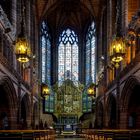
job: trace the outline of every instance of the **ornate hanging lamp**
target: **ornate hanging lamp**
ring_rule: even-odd
[[[15,51],[16,57],[19,62],[24,63],[28,62],[30,59],[31,50],[26,36],[25,35],[25,13],[24,15],[25,11],[24,13],[25,8],[22,0],[21,2],[21,7],[23,7],[21,21],[21,29],[20,33],[17,38],[15,44]]]
[[[110,58],[112,63],[115,64],[116,67],[118,67],[120,62],[122,61],[125,55],[125,44],[124,39],[125,38],[121,37],[116,36],[112,41],[110,51]]]
[[[48,85],[46,84],[42,84],[42,97],[48,97],[50,94],[50,90]]]
[[[96,85],[93,83],[91,83],[88,88],[87,91],[88,95],[90,96],[94,96],[95,98],[96,94]]]
[[[123,36],[122,35],[120,21],[121,21],[120,16],[120,10],[119,1],[117,4],[117,9],[116,24],[116,34],[112,40],[110,48],[110,57],[111,63],[113,63],[117,69],[119,66],[119,64],[123,59],[125,55],[125,42],[126,42]]]

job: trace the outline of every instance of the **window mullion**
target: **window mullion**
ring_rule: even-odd
[[[70,44],[71,50],[71,80],[74,80],[72,79],[73,69],[73,61],[72,57],[73,53],[72,48],[73,50],[73,46],[74,45]]]

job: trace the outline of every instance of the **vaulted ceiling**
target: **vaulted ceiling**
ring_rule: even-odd
[[[99,22],[99,18],[101,13],[101,10],[103,6],[103,0],[36,0],[37,16],[38,20],[40,21],[44,19],[46,19],[48,23],[53,30],[60,30],[66,27],[69,27],[77,29],[81,31],[81,30],[85,28],[86,24],[93,20],[97,23]]]
[[[37,13],[36,13],[38,21],[40,22],[41,20],[46,19],[50,28],[51,28],[52,32],[63,30],[63,28],[70,27],[82,32],[84,30],[88,23],[89,23],[94,20],[97,26],[96,25],[98,31],[98,26],[99,26],[102,10],[107,4],[107,0],[35,0],[35,4]],[[128,22],[129,20],[130,22],[131,18],[136,11],[136,9],[139,9],[139,0],[128,0]],[[112,0],[112,2],[114,1],[118,1],[116,0]]]

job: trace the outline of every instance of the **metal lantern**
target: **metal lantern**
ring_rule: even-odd
[[[29,44],[27,40],[24,36],[19,37],[21,36],[19,36],[16,41],[15,48],[15,52],[17,60],[23,63],[28,62],[30,59],[31,50],[29,46]]]
[[[87,90],[89,96],[95,96],[95,92],[96,88],[95,90],[96,86],[93,82],[92,84],[90,84]]]
[[[45,97],[49,96],[50,94],[50,90],[48,86],[49,85],[43,84],[42,85],[42,96]]]
[[[115,64],[116,67],[118,67],[120,62],[122,61],[125,54],[125,42],[123,38],[124,37],[117,37],[115,38],[114,38],[111,44],[110,51],[110,58],[111,62]]]
[[[25,29],[26,26],[25,21],[25,10],[24,1],[22,0],[21,3],[22,10],[21,13],[21,23],[20,21],[21,26],[20,24],[21,29],[19,35],[17,37],[15,44],[15,52],[17,60],[22,63],[28,62],[30,58],[31,50],[28,42],[27,37],[25,34],[26,30]]]

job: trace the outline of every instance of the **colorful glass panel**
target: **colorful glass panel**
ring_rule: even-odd
[[[96,41],[95,30],[95,26],[94,21],[89,28],[87,33],[86,40],[87,40],[86,43],[86,85],[92,82],[95,83],[95,51]]]
[[[78,81],[78,43],[77,45],[78,41],[78,38],[74,31],[73,31],[69,29],[63,31],[59,38],[59,42],[58,57],[58,80],[60,85],[64,80],[69,79],[73,81]]]
[[[89,28],[87,33],[86,40],[86,65],[85,63],[86,70],[86,74],[85,72],[86,76],[85,78],[86,84],[87,86],[92,83],[95,83],[95,77],[96,79],[95,72],[95,53],[96,45],[95,26],[94,21]],[[83,104],[83,112],[91,112],[92,110],[92,101],[91,97],[88,96],[87,91],[86,89],[83,94],[82,102]]]
[[[42,67],[42,82],[45,83],[50,84],[51,80],[50,76],[51,76],[50,70],[51,68],[51,45],[49,32],[47,24],[44,20],[41,25],[41,54],[42,52],[41,56],[43,57],[41,57],[42,61],[41,59]]]
[[[51,39],[49,34],[49,30],[46,22],[44,20],[41,25],[41,44],[40,42],[41,46],[41,63],[42,75],[41,73],[42,77],[42,83],[47,83],[45,84],[50,85],[51,81],[51,43],[50,39]],[[44,100],[44,111],[47,112],[51,113],[54,112],[54,96],[52,92],[53,91],[49,91],[51,92],[49,97],[46,97]]]

